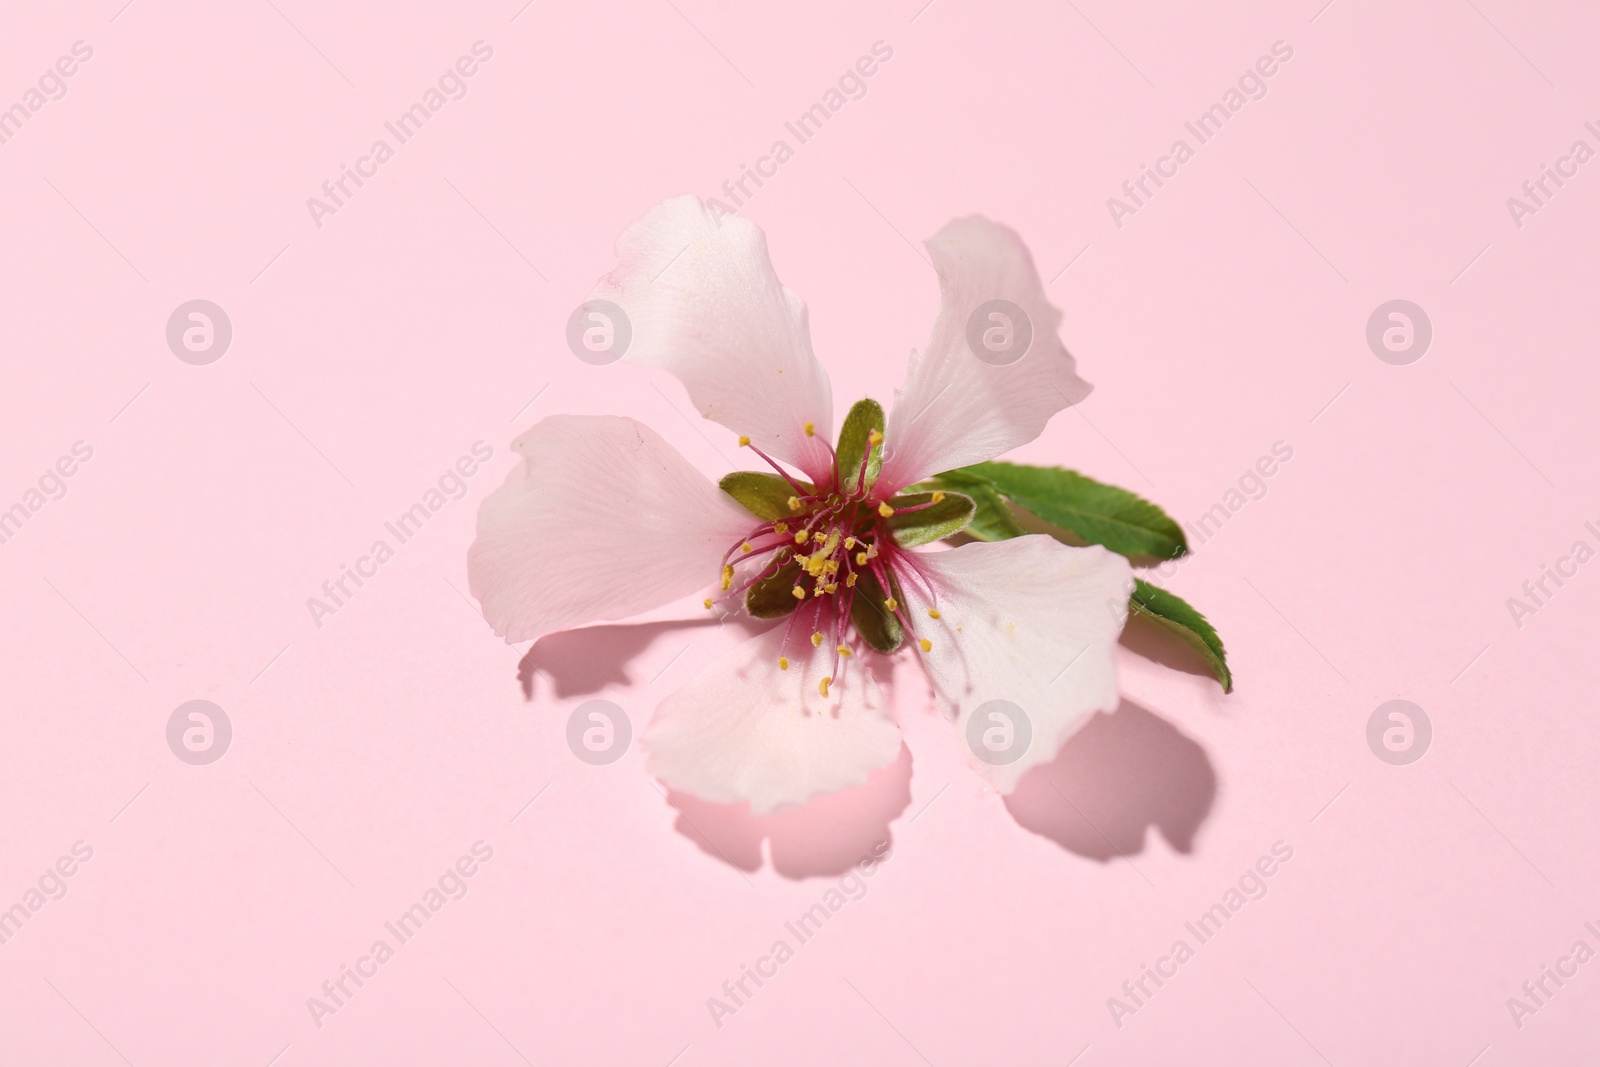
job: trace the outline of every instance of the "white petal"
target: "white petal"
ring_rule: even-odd
[[[756,522],[651,429],[629,418],[605,416],[554,416],[543,420],[511,444],[525,459],[479,507],[477,537],[468,554],[469,587],[491,625],[511,643],[593,621],[619,619],[654,608],[719,581],[722,555]]]
[[[642,741],[650,757],[650,772],[669,786],[717,803],[749,802],[752,813],[765,814],[781,806],[803,804],[813,796],[865,784],[871,772],[894,763],[901,748],[900,731],[859,658],[850,661],[843,680],[822,697],[817,685],[832,669],[832,652],[825,647],[816,651],[798,626],[786,652],[790,669],[781,671],[777,663],[787,624],[782,624],[731,649],[661,704]]]
[[[827,374],[812,352],[803,301],[780,284],[768,256],[763,233],[743,217],[713,213],[692,195],[664,201],[626,230],[618,240],[619,266],[598,285],[591,298],[615,302],[627,314],[633,335],[623,359],[664,368],[678,377],[701,415],[743,435],[768,454],[799,466],[816,482],[831,469],[832,398]],[[805,424],[812,423],[816,437],[805,434]]]
[[[940,278],[942,301],[928,345],[920,356],[913,354],[905,384],[897,391],[886,429],[886,457],[880,484],[894,490],[938,472],[992,459],[1036,438],[1055,413],[1084,399],[1092,387],[1076,375],[1074,361],[1057,336],[1062,313],[1048,301],[1028,250],[1015,232],[978,216],[953,221],[926,243]],[[968,341],[968,321],[981,305],[993,300],[1006,300],[1023,310],[1032,331],[1032,342],[1022,357],[1009,365],[993,365],[975,356]]]
[[[1119,703],[1113,651],[1123,624],[1132,578],[1127,560],[1098,546],[1075,549],[1044,535],[1030,535],[996,543],[973,543],[945,551],[916,554],[916,561],[931,579],[941,617],[931,619],[929,598],[916,581],[902,581],[917,636],[931,640],[932,649],[921,656],[945,710],[953,717],[971,762],[1002,792],[1009,793],[1029,767],[1054,760],[1063,743],[1097,711],[1112,711]],[[996,765],[979,759],[968,743],[967,730],[973,711],[994,700],[1010,701],[1024,714],[1032,739],[1014,760]]]

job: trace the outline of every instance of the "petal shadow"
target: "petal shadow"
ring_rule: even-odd
[[[843,874],[882,842],[893,844],[889,826],[910,804],[911,755],[904,743],[895,762],[872,773],[863,786],[815,798],[805,805],[762,816],[752,815],[747,804],[716,804],[679,791],[668,791],[667,801],[678,813],[674,828],[710,856],[749,873],[762,864],[761,840],[769,838],[773,870],[790,879]]]
[[[552,633],[535,641],[518,664],[518,677],[525,699],[532,700],[535,675],[542,675],[556,698],[594,694],[611,685],[626,685],[636,681],[627,671],[631,661],[646,650],[659,638],[672,632],[718,626],[720,620],[705,618],[642,623],[602,625]]]
[[[1005,804],[1020,826],[1053,840],[1072,853],[1102,862],[1142,852],[1149,826],[1156,826],[1172,848],[1181,853],[1191,853],[1197,832],[1209,813],[1216,794],[1217,776],[1204,749],[1170,723],[1137,704],[1124,700],[1114,714],[1098,714],[1064,745],[1056,760],[1028,771]]]
[[[1130,612],[1119,641],[1126,648],[1147,659],[1173,670],[1213,680],[1216,676],[1199,653],[1155,621],[1141,614]]]

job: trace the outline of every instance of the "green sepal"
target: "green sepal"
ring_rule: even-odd
[[[764,619],[780,618],[794,611],[800,602],[794,596],[792,590],[801,581],[801,568],[791,555],[783,560],[775,574],[758,580],[747,591],[745,597],[746,609],[752,617]]]
[[[1222,685],[1225,693],[1231,692],[1233,685],[1231,672],[1227,664],[1224,646],[1215,630],[1202,614],[1177,595],[1137,578],[1134,591],[1130,597],[1129,606],[1132,613],[1146,616],[1176,634],[1202,657]]]
[[[967,527],[976,513],[976,505],[973,499],[961,492],[941,490],[943,497],[938,503],[932,503],[933,492],[922,492],[893,497],[888,503],[896,512],[887,519],[887,524],[897,544],[903,547],[913,547],[952,536]],[[922,506],[920,510],[904,512],[900,509]]]
[[[1111,486],[1065,468],[1031,466],[1002,462],[987,462],[939,475],[939,479],[982,478],[1012,502],[1048,523],[1070,531],[1091,544],[1099,544],[1128,557],[1177,558],[1189,550],[1182,528],[1158,506],[1127,490]]]
[[[869,445],[869,434],[875,430],[881,433],[885,424],[884,412],[880,404],[873,399],[863,399],[854,404],[841,427],[836,454],[837,483],[844,496],[861,495],[862,456],[867,454],[865,488],[870,489],[880,473],[883,459],[881,442],[876,446]]]
[[[983,479],[967,476],[958,477],[956,471],[911,487],[918,490],[936,489],[955,490],[970,498],[976,507],[970,522],[962,532],[978,540],[990,542],[1000,541],[1023,535],[1027,532],[1015,518],[1009,506],[992,484]]]
[[[797,495],[793,487],[784,477],[768,472],[740,471],[727,474],[719,481],[719,487],[753,515],[768,521],[777,521],[795,516],[798,512],[790,507],[788,501]],[[801,488],[808,494],[813,489],[808,483],[800,482]]]
[[[905,638],[904,629],[899,620],[885,605],[886,596],[875,575],[870,570],[860,570],[851,611],[852,621],[857,631],[870,647],[881,653],[892,653],[900,648]],[[902,602],[897,584],[891,574],[890,580],[897,600]]]

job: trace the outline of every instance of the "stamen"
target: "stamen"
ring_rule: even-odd
[[[855,560],[858,566],[866,566],[868,558],[867,553],[864,551],[856,553]]]
[[[803,426],[804,432],[807,437],[815,437],[815,423],[807,421]]]
[[[722,569],[721,580],[721,587],[723,591],[727,591],[731,585],[733,574],[733,568],[729,565],[724,565]]]
[[[891,517],[895,514],[895,509],[886,502],[880,502],[877,509],[879,515],[886,518]]]
[[[752,544],[746,540],[741,546],[741,551],[747,554],[752,552],[753,548]]]
[[[848,588],[853,588],[856,586],[859,575],[853,571],[847,576],[846,584]]]
[[[809,531],[805,529],[800,529],[794,536],[794,540],[796,544],[803,544],[807,542],[810,535]]]
[[[789,667],[789,662],[786,657],[780,656],[778,659],[778,664],[781,670],[786,671]]]
[[[918,642],[922,652],[927,653],[931,651],[932,645],[930,639],[924,638]]]
[[[791,475],[769,456],[760,449],[749,445],[749,437],[741,437],[741,447],[748,447],[772,467],[774,471],[786,481],[797,494],[805,492]]]
[[[819,687],[820,696],[828,697],[828,690],[833,678],[825,676],[820,680]]]
[[[942,502],[945,499],[946,495],[943,491],[934,490],[932,494],[931,499],[931,503],[937,504]]]
[[[846,537],[843,543],[846,550],[854,549],[857,542],[854,536]]]
[[[795,585],[791,591],[793,596],[798,600],[804,601],[806,595],[804,590],[800,585]]]
[[[884,435],[879,430],[871,430],[868,437],[869,446],[876,446],[882,443],[884,439]]]
[[[790,496],[787,501],[787,505],[792,512],[800,509],[800,499],[796,496]]]
[[[774,523],[774,531],[776,534],[783,535],[788,533],[788,524],[783,522]]]
[[[941,618],[942,616],[940,611],[936,609],[929,609],[928,612],[929,617],[936,620]]]
[[[841,656],[847,658],[851,657],[853,653],[849,647],[843,644],[839,644],[836,648],[837,653]]]
[[[706,610],[711,610],[713,607],[713,601],[711,598],[707,598],[703,601],[703,605]]]
[[[897,611],[899,606],[897,600],[892,596],[890,596],[885,599],[884,604],[887,610],[892,613]]]
[[[811,637],[811,642],[814,647],[820,647],[823,639],[821,632],[814,632]]]

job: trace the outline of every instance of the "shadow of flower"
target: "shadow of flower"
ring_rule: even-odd
[[[534,642],[518,664],[518,677],[525,699],[532,700],[535,675],[543,676],[554,697],[563,698],[593,694],[613,685],[627,685],[636,681],[628,671],[631,661],[648,649],[658,638],[673,632],[719,626],[719,620],[710,618],[643,623],[602,625],[552,633]]]
[[[669,791],[667,801],[678,813],[674,828],[708,855],[749,873],[762,866],[761,840],[769,839],[772,867],[778,874],[791,879],[842,874],[871,852],[878,842],[892,843],[889,825],[909,807],[912,759],[904,743],[895,762],[873,773],[865,785],[816,798],[804,805],[763,816],[752,815],[747,804],[715,804],[678,791]]]
[[[1204,749],[1168,721],[1125,699],[1114,714],[1098,714],[1067,743],[1053,762],[1031,769],[1005,804],[1019,825],[1054,841],[1074,854],[1103,862],[1143,851],[1148,827],[1155,826],[1175,851],[1189,853],[1214,801],[1218,778]]]

